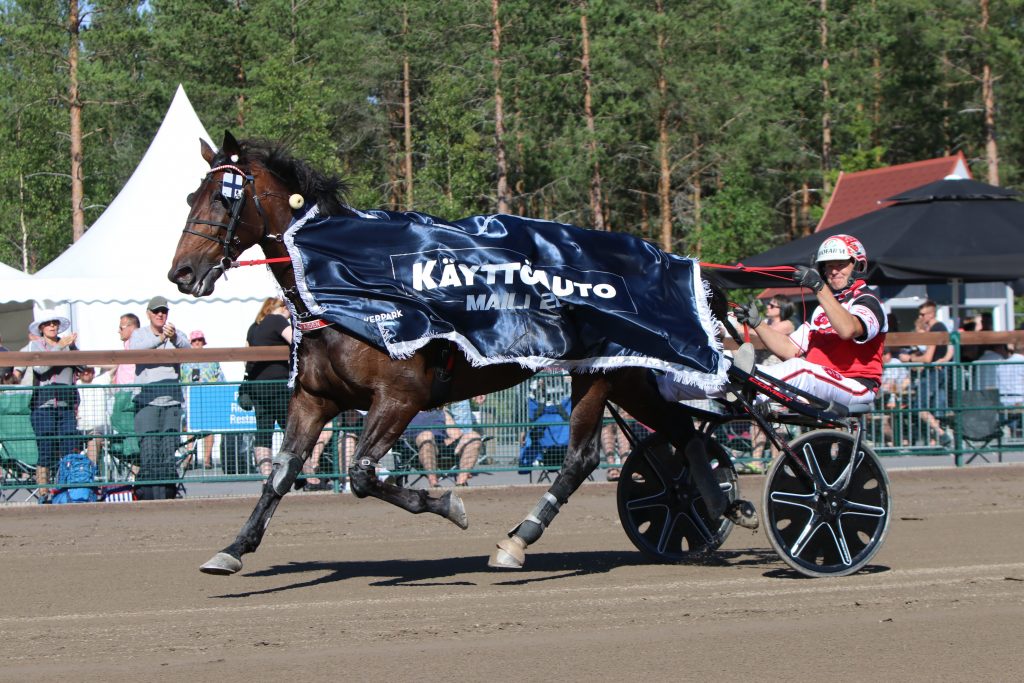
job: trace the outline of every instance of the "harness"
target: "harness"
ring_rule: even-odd
[[[283,242],[283,234],[271,234],[268,218],[260,201],[260,195],[256,192],[254,175],[246,172],[232,163],[219,165],[210,169],[205,176],[204,185],[216,173],[225,172],[219,196],[227,203],[230,212],[227,222],[188,218],[183,232],[215,242],[223,248],[223,257],[217,266],[226,273],[229,268],[241,265],[253,265],[277,262],[291,262],[287,257],[237,262],[231,250],[240,246],[236,233],[246,201],[247,186],[262,224],[262,232],[258,244],[266,241]],[[329,326],[329,322],[312,316],[299,297],[295,287],[282,290],[285,298],[289,300],[296,320],[295,325],[302,332],[310,332]],[[189,228],[190,226],[204,225],[216,228],[216,233],[212,235]],[[187,196],[188,205],[192,204],[195,194]],[[266,192],[262,196],[269,196],[274,193]]]
[[[259,241],[261,243],[268,239],[280,242],[283,235],[270,233],[269,222],[261,204],[259,195],[255,192],[254,175],[246,173],[233,164],[225,164],[211,168],[205,177],[204,184],[209,181],[213,174],[226,171],[232,171],[231,178],[241,178],[241,185],[230,185],[226,177],[222,185],[222,189],[219,195],[228,205],[230,214],[227,222],[188,218],[183,232],[215,242],[223,248],[224,255],[219,266],[224,272],[235,264],[231,252],[233,247],[237,247],[238,241],[235,235],[246,200],[246,187],[248,186],[257,212],[262,221],[262,234]],[[216,233],[212,235],[191,229],[190,225],[207,225],[216,228]],[[191,205],[195,194],[190,194],[187,201]],[[224,192],[226,186],[233,196],[229,196]],[[224,237],[219,237],[223,229]]]

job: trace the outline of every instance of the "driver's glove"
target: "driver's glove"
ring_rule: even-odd
[[[734,310],[734,314],[738,322],[748,326],[752,329],[756,328],[763,320],[755,301],[751,301],[747,306],[740,305]]]
[[[797,266],[792,276],[792,280],[799,285],[812,289],[815,293],[819,292],[824,286],[824,282],[819,272],[815,269],[805,266]]]

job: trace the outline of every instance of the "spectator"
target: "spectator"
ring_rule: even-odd
[[[774,295],[765,304],[765,322],[770,328],[787,336],[793,333],[796,328],[794,320],[796,309],[792,302],[785,295]],[[756,425],[751,426],[752,461],[744,465],[743,471],[754,473],[761,473],[764,468],[762,463],[763,455],[768,440],[763,431]],[[758,351],[755,357],[758,363],[764,366],[771,366],[783,361],[768,349]],[[778,457],[779,451],[773,444],[771,448],[772,458]]]
[[[901,353],[898,358],[902,362],[931,364],[916,371],[917,378],[913,385],[912,394],[916,402],[912,407],[918,414],[921,421],[931,427],[931,433],[939,436],[939,444],[946,448],[951,447],[953,442],[951,433],[943,428],[934,413],[944,414],[948,406],[947,383],[947,368],[939,367],[940,364],[948,363],[953,355],[953,347],[943,344],[936,345],[923,345],[912,351]],[[936,305],[934,301],[927,300],[918,307],[919,314],[915,326],[916,332],[948,332],[947,328],[936,320]],[[930,440],[930,445],[935,445],[934,440]]]
[[[31,383],[35,388],[30,403],[30,420],[38,441],[39,457],[36,472],[36,481],[39,486],[38,501],[45,504],[50,502],[50,493],[47,488],[49,471],[57,466],[62,457],[77,450],[78,444],[75,414],[79,396],[72,386],[77,367],[65,365],[59,366],[38,365],[31,368],[32,376]],[[28,329],[31,341],[20,351],[25,352],[56,352],[77,350],[75,343],[77,336],[75,332],[59,337],[70,329],[70,321],[50,310],[43,310],[37,314]],[[29,370],[26,366],[13,369],[13,378],[19,383]]]
[[[893,359],[891,347],[884,347],[882,359],[884,367],[878,397],[884,406],[885,411],[882,416],[883,436],[886,443],[895,444],[895,436],[893,428],[893,418],[892,411],[905,407],[907,393],[910,387],[911,380],[909,371],[898,358]],[[904,446],[909,445],[907,440],[901,440]]]
[[[978,389],[987,389],[998,388],[997,370],[1000,366],[1010,355],[1010,349],[1005,343],[981,347],[983,350],[973,363],[973,388]]]
[[[545,465],[553,465],[563,460],[567,452],[569,440],[569,429],[568,422],[572,407],[570,394],[564,377],[547,377],[539,376],[529,384],[531,389],[527,403],[527,420],[534,425],[520,436],[521,449],[520,456],[520,466],[527,467]]]
[[[960,331],[965,332],[979,332],[987,330],[991,331],[993,327],[991,311],[973,315],[969,319],[965,320],[961,326]],[[962,344],[960,351],[960,360],[964,363],[972,363],[981,359],[988,347],[980,344]],[[991,353],[988,358],[991,359]]]
[[[139,318],[133,313],[127,313],[120,316],[118,331],[124,350],[130,349],[130,339],[135,330],[139,329],[141,325]],[[135,383],[135,364],[121,364],[114,366],[112,384],[123,385]]]
[[[1022,418],[1021,410],[1024,405],[1024,356],[1012,346],[1007,347],[1008,354],[1003,363],[996,368],[996,384],[999,390],[1001,405],[1010,408],[1009,423],[1013,429],[1020,430]]]
[[[224,382],[225,377],[219,362],[215,361],[191,362],[181,364],[179,381],[183,384],[192,384]],[[208,470],[213,468],[212,458],[214,437],[214,433],[204,433],[202,437],[203,445],[203,467]],[[188,337],[192,349],[204,348],[207,342],[203,330],[193,330]],[[191,454],[185,464],[186,468],[190,463]]]
[[[14,378],[14,368],[10,366],[0,365],[0,385],[12,383]],[[2,337],[0,337],[0,353],[9,352],[9,350],[2,343]]]
[[[269,476],[272,469],[272,451],[273,431],[276,424],[281,430],[285,428],[290,391],[287,381],[290,369],[287,361],[253,361],[246,364],[245,382],[252,382],[250,393],[256,418],[255,456],[258,469],[262,476]],[[265,300],[247,334],[247,346],[290,346],[292,339],[292,330],[289,311],[282,298],[270,297]]]
[[[606,476],[608,482],[618,481],[621,473],[618,466],[624,463],[628,454],[631,450],[632,446],[628,436],[613,419],[610,411],[606,406],[603,417],[605,423],[602,428],[600,439],[606,462],[614,466],[607,469]],[[643,439],[646,435],[646,428],[619,407],[618,411],[620,415],[627,423],[634,438],[638,440]]]
[[[134,389],[135,430],[140,436],[141,461],[138,475],[141,480],[163,480],[176,479],[178,475],[175,463],[175,453],[180,433],[183,397],[179,381],[179,365],[172,362],[136,363],[135,383],[142,385]],[[155,296],[147,304],[148,326],[134,330],[129,339],[129,349],[134,350],[189,348],[188,339],[168,320],[169,304],[163,296]],[[145,485],[137,488],[138,499],[143,500],[174,498],[177,492],[177,483]]]
[[[795,307],[789,299],[782,295],[774,295],[765,304],[765,322],[770,328],[788,336],[794,332],[796,328],[794,323]],[[763,359],[757,361],[763,365],[772,365],[781,362],[779,358],[766,349],[761,352]]]
[[[470,399],[450,403],[445,409],[446,429],[446,446],[453,447],[453,454],[458,461],[459,472],[456,477],[455,486],[468,486],[469,480],[472,476],[471,470],[476,466],[479,459],[482,446],[482,436],[475,430],[476,420],[473,413],[473,406]],[[479,396],[473,398],[478,402],[482,402],[485,397]]]
[[[437,487],[439,482],[438,472],[439,460],[446,469],[457,461],[460,471],[456,476],[456,486],[468,486],[470,471],[478,461],[481,445],[481,437],[472,427],[473,420],[470,402],[467,400],[459,403],[457,410],[461,417],[457,420],[449,409],[434,409],[418,413],[410,423],[406,431],[407,438],[412,439],[418,458],[420,467],[426,472],[429,487]],[[465,410],[469,411],[469,430],[463,427],[466,423]]]
[[[320,466],[322,455],[333,439],[336,446],[337,470],[343,477],[354,455],[357,444],[357,435],[362,429],[364,414],[357,410],[344,410],[331,422],[325,428],[320,434],[308,460],[304,465],[303,471],[307,476],[305,490],[325,490],[330,488],[330,483],[310,476],[316,474]],[[341,492],[348,491],[347,485],[342,485]],[[383,474],[382,470],[378,467],[378,474]]]
[[[111,378],[111,373],[96,374],[96,367],[84,366],[77,375],[79,401],[77,413],[77,427],[80,434],[89,436],[86,446],[86,455],[96,465],[102,436],[111,432],[110,417],[112,405],[112,398],[107,387]]]

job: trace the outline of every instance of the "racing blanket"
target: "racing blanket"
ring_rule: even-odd
[[[724,380],[720,345],[696,261],[671,255],[640,239],[625,234],[594,231],[554,222],[503,215],[475,216],[452,222],[417,213],[362,212],[356,217],[318,217],[315,206],[291,224],[284,237],[296,274],[300,296],[312,313],[396,358],[406,358],[435,338],[451,340],[475,366],[512,362],[533,369],[556,366],[568,369],[597,371],[626,366],[662,369],[679,381],[704,388],[718,387]]]

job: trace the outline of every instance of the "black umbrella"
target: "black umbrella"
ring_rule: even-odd
[[[1024,203],[1014,198],[1021,193],[971,180],[954,180],[934,182],[887,199],[895,204],[743,260],[741,264],[748,267],[808,265],[825,239],[836,234],[850,234],[861,240],[867,252],[869,265],[866,280],[872,284],[940,283],[955,280],[966,282],[993,282],[1015,280],[1024,277]],[[780,278],[720,269],[721,278],[726,286],[743,287],[780,286]]]

